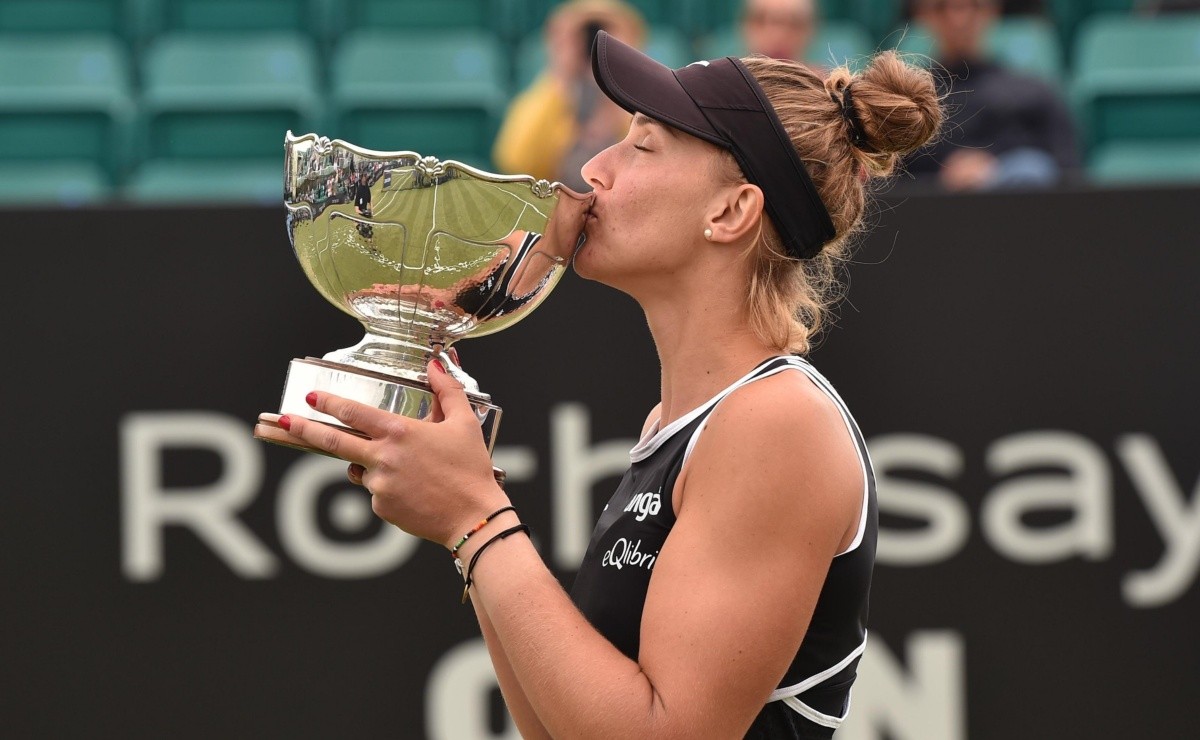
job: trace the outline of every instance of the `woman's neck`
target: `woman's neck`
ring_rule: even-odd
[[[741,298],[708,294],[702,300],[684,301],[663,301],[651,306],[642,305],[658,351],[661,367],[661,402],[660,429],[700,405],[749,371],[760,362],[779,353],[757,338],[746,323]]]

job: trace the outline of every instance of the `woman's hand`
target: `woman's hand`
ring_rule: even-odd
[[[329,425],[295,416],[280,417],[279,424],[290,436],[351,463],[348,472],[351,481],[363,485],[372,495],[372,509],[377,515],[409,533],[450,547],[481,518],[510,502],[495,481],[478,420],[461,385],[451,377],[436,359],[428,364],[427,375],[436,400],[428,420],[412,419],[327,393],[311,392],[306,399],[314,408],[369,436],[368,440]]]

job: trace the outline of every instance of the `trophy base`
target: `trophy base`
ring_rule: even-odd
[[[253,432],[256,438],[307,452],[326,454],[322,451],[296,442],[277,423],[281,415],[296,416],[327,424],[365,439],[370,437],[357,430],[347,427],[334,417],[318,412],[307,404],[305,397],[311,390],[324,391],[384,410],[411,418],[423,419],[429,416],[436,398],[428,385],[344,364],[311,357],[290,362],[279,414],[261,413]],[[489,453],[492,449],[502,410],[490,402],[490,396],[467,391],[467,396],[480,423],[484,441]],[[504,472],[496,469],[498,480],[502,482]]]

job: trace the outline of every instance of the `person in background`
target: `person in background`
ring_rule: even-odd
[[[579,173],[584,162],[625,136],[631,116],[601,94],[593,78],[589,55],[592,41],[598,31],[603,30],[631,45],[641,48],[645,38],[645,23],[638,10],[619,0],[572,0],[559,6],[547,20],[544,30],[547,66],[531,86],[516,97],[510,105],[493,147],[493,160],[501,171],[558,181],[575,190],[590,190]]]
[[[742,39],[748,53],[765,55],[772,58],[803,61],[817,28],[816,0],[745,0],[742,14],[741,27]]]
[[[987,33],[1000,14],[999,0],[914,0],[914,19],[929,31],[935,42],[933,71],[946,102],[948,115],[945,137],[910,158],[905,167],[917,179],[935,180],[948,190],[960,191],[1012,187],[1046,187],[1070,178],[1080,165],[1073,119],[1058,91],[1041,80],[1008,70],[988,59],[984,50]]]

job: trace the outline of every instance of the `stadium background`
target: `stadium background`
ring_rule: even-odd
[[[7,736],[503,737],[510,733],[468,611],[457,608],[454,575],[442,554],[372,521],[363,496],[341,482],[342,467],[251,441],[251,420],[276,402],[287,360],[356,342],[356,325],[324,304],[303,278],[287,248],[279,197],[282,131],[316,130],[379,149],[411,148],[484,166],[503,104],[536,71],[538,27],[551,3],[537,0],[0,0],[0,216],[6,247],[7,483],[0,497],[0,724]],[[997,53],[1064,86],[1086,141],[1087,178],[1053,191],[955,196],[899,189],[880,203],[877,230],[861,249],[840,323],[813,357],[856,409],[881,472],[883,531],[869,645],[851,722],[838,737],[901,740],[956,738],[1191,737],[1200,659],[1196,574],[1200,559],[1197,301],[1200,153],[1200,19],[1193,13],[1146,18],[1131,1],[1048,2],[1044,13],[1009,17],[994,42]],[[461,347],[469,369],[506,410],[498,457],[547,560],[565,582],[653,394],[653,353],[636,308],[622,297],[571,276],[526,324]],[[636,1],[652,23],[650,51],[672,65],[726,51],[735,12],[727,1]],[[904,29],[897,4],[874,0],[827,1],[823,54],[850,58],[896,42],[920,50],[920,29]]]

